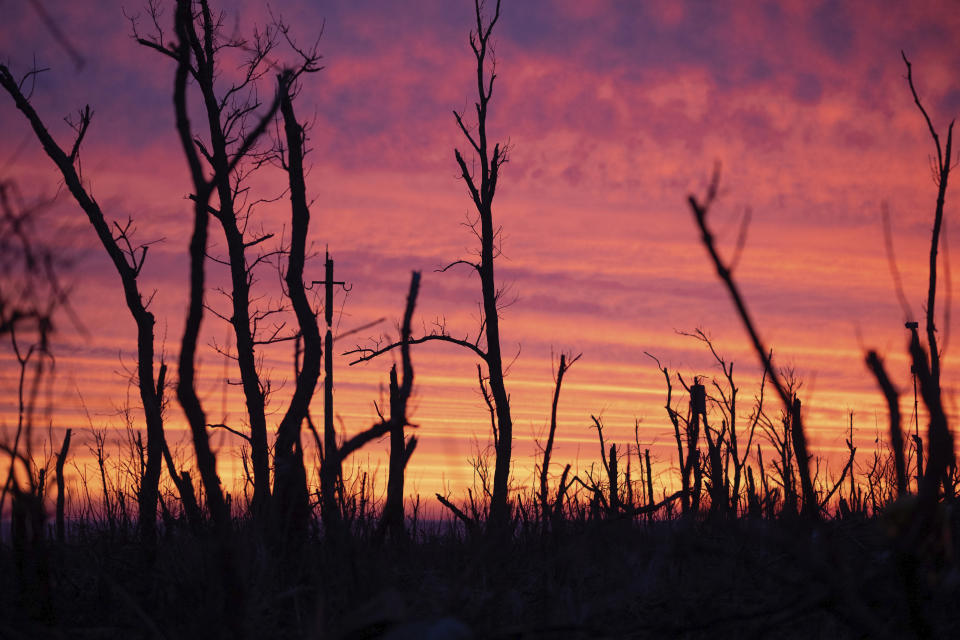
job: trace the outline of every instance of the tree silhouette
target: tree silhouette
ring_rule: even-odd
[[[512,448],[512,418],[504,378],[504,368],[500,342],[499,313],[502,306],[502,288],[498,288],[494,269],[495,259],[499,254],[500,229],[494,223],[492,206],[502,165],[507,161],[507,148],[499,143],[489,144],[487,128],[488,111],[496,75],[492,56],[491,33],[500,16],[500,0],[497,1],[491,17],[484,16],[485,3],[481,0],[474,0],[476,30],[470,33],[469,40],[476,62],[476,75],[478,98],[475,104],[477,123],[475,132],[464,122],[464,113],[453,111],[457,126],[469,143],[479,165],[479,176],[471,170],[460,149],[455,149],[455,157],[462,178],[477,212],[477,218],[471,225],[480,242],[479,262],[461,259],[448,264],[441,272],[463,264],[477,272],[481,281],[482,303],[481,327],[475,339],[452,337],[444,326],[440,326],[431,334],[410,340],[410,344],[420,344],[430,341],[444,341],[458,345],[475,353],[487,367],[486,379],[481,375],[480,383],[486,399],[488,384],[491,412],[495,414],[494,435],[496,456],[489,522],[491,530],[502,530],[510,520],[509,479]],[[400,346],[400,341],[384,346],[357,348],[347,353],[359,356],[352,364],[369,360]]]
[[[273,519],[285,535],[301,535],[306,532],[310,516],[310,509],[301,441],[301,427],[309,412],[309,406],[319,379],[322,362],[323,345],[315,313],[306,295],[303,279],[306,245],[310,216],[306,195],[303,160],[305,135],[303,127],[297,122],[293,105],[294,86],[288,82],[280,104],[287,146],[287,157],[284,165],[289,177],[291,212],[291,237],[285,279],[288,294],[296,316],[303,345],[302,361],[296,377],[295,388],[288,407],[278,427],[274,451],[275,472],[274,479],[275,515]]]
[[[409,423],[407,413],[414,377],[410,353],[411,322],[419,290],[420,280],[420,272],[413,272],[405,310],[401,327],[401,361],[402,371],[399,381],[395,364],[390,370],[390,415],[389,419],[390,451],[387,492],[381,517],[380,529],[381,533],[390,535],[395,539],[404,536],[404,518],[403,497],[405,468],[417,444],[416,436],[411,436],[408,440],[405,434],[405,428]]]
[[[941,353],[938,344],[935,319],[937,278],[937,260],[943,222],[945,198],[952,159],[952,134],[955,120],[951,120],[948,128],[945,146],[941,144],[940,138],[926,110],[922,104],[913,83],[912,66],[905,54],[900,52],[907,69],[907,81],[916,106],[923,116],[935,145],[937,155],[934,170],[934,178],[937,185],[937,196],[932,230],[929,256],[928,289],[926,305],[925,324],[931,381],[938,393],[940,388],[940,363]]]
[[[212,459],[206,454],[206,417],[193,388],[193,361],[200,324],[206,306],[204,298],[209,216],[219,221],[226,241],[231,282],[231,316],[214,313],[231,324],[236,340],[238,365],[250,432],[242,435],[250,444],[254,489],[251,511],[261,524],[269,513],[282,519],[279,529],[288,533],[305,528],[306,486],[299,432],[317,383],[322,350],[315,316],[304,291],[303,274],[309,218],[303,174],[304,135],[292,108],[297,78],[320,69],[317,43],[306,50],[295,45],[285,25],[278,21],[248,41],[222,33],[223,15],[214,13],[206,0],[178,5],[176,24],[177,46],[166,43],[158,20],[159,8],[154,2],[147,6],[157,31],[148,37],[139,33],[133,20],[134,35],[140,44],[176,61],[175,103],[178,131],[193,181],[194,231],[190,246],[191,264],[190,308],[181,345],[178,396],[190,422],[205,487],[219,503]],[[253,236],[247,232],[252,205],[246,205],[248,175],[276,158],[279,150],[257,146],[279,110],[283,113],[287,157],[279,162],[288,175],[292,234],[290,248],[249,257],[249,252],[274,236],[269,233]],[[266,400],[269,383],[260,377],[257,347],[293,338],[304,341],[304,358],[294,393],[277,430],[280,506],[271,511],[270,444],[267,431]],[[260,323],[283,308],[254,308],[252,293],[254,269],[272,255],[287,254],[287,271],[284,280],[299,330],[283,337],[277,327],[265,337],[258,336]],[[299,59],[295,67],[278,71],[276,94],[264,110],[256,95],[262,79],[277,67],[271,56],[283,37]],[[220,87],[218,62],[229,50],[241,50],[247,55],[240,80]],[[194,133],[189,122],[186,92],[188,80],[197,86],[206,122],[205,135]],[[216,207],[209,203],[216,196]]]
[[[203,0],[190,5],[191,21],[178,27],[177,37],[182,41],[177,48],[164,44],[162,29],[149,37],[141,36],[133,20],[134,35],[140,44],[174,59],[198,88],[206,122],[206,135],[202,136],[189,128],[190,149],[187,153],[195,186],[195,204],[207,208],[203,215],[211,215],[221,224],[227,247],[231,286],[228,296],[231,303],[231,315],[225,318],[232,326],[236,342],[236,356],[247,413],[254,486],[252,505],[254,513],[263,514],[270,498],[270,461],[266,419],[266,385],[260,378],[257,366],[258,324],[270,311],[251,309],[251,287],[254,280],[253,269],[262,259],[248,259],[248,251],[270,238],[269,234],[252,238],[246,233],[249,211],[242,211],[246,176],[263,162],[268,154],[257,150],[257,142],[279,108],[280,97],[286,93],[291,78],[281,78],[273,101],[263,114],[255,114],[260,105],[255,93],[258,83],[272,68],[268,58],[278,42],[278,32],[275,28],[256,33],[252,41],[225,35],[222,31],[223,16],[213,12],[207,1]],[[231,50],[241,50],[247,54],[241,79],[224,87],[219,86],[218,63]],[[155,25],[159,24],[157,4],[151,3],[148,8]],[[204,202],[215,194],[216,206]]]
[[[732,264],[725,262],[719,254],[712,231],[708,223],[708,214],[717,197],[720,175],[718,166],[714,171],[705,196],[702,200],[693,195],[688,196],[688,204],[701,235],[701,241],[706,250],[719,277],[730,295],[742,323],[754,349],[789,418],[790,444],[793,448],[802,491],[802,515],[807,518],[817,518],[820,510],[809,469],[809,462],[800,401],[783,379],[780,372],[774,368],[771,352],[764,346],[738,286],[733,277]]]
[[[555,509],[562,509],[561,499],[565,491],[566,478],[570,470],[569,463],[561,475],[556,502],[551,504],[548,489],[549,468],[557,429],[557,413],[561,388],[564,377],[570,367],[580,359],[581,353],[568,359],[566,354],[561,354],[557,368],[554,392],[551,407],[549,428],[547,441],[543,449],[543,457],[540,465],[539,482],[539,496],[541,513],[544,523],[549,522]]]
[[[144,539],[154,538],[158,497],[158,487],[165,444],[162,413],[162,384],[155,375],[154,314],[148,309],[150,298],[141,293],[138,278],[145,263],[149,244],[136,244],[132,237],[132,223],[128,219],[127,224],[109,223],[99,205],[84,185],[77,167],[81,146],[94,114],[89,105],[80,110],[75,125],[77,134],[68,153],[56,142],[22,90],[24,80],[16,81],[7,66],[0,64],[0,84],[13,99],[17,107],[24,115],[38,140],[61,174],[68,189],[89,220],[120,278],[126,305],[137,326],[137,381],[147,429],[147,460],[139,498],[139,522]]]
[[[219,102],[211,92],[214,78],[215,31],[217,26],[207,2],[201,0],[199,16],[195,15],[191,0],[178,0],[175,21],[177,44],[164,51],[176,60],[174,95],[177,132],[189,167],[194,193],[194,224],[189,246],[190,264],[189,304],[179,356],[177,396],[190,425],[198,466],[207,496],[207,504],[218,530],[226,534],[230,528],[229,514],[216,470],[216,461],[209,444],[206,415],[196,391],[195,374],[195,359],[200,328],[204,314],[205,274],[209,230],[210,199],[214,192],[231,200],[221,203],[222,208],[233,201],[229,186],[230,175],[263,133],[279,107],[279,97],[286,89],[283,79],[272,104],[256,125],[240,141],[232,156],[227,156],[224,131],[219,120]],[[213,156],[197,143],[188,115],[187,86],[191,75],[201,87],[211,133],[219,139]],[[208,178],[201,162],[201,152],[213,167],[214,174]]]
[[[938,255],[944,219],[944,205],[952,159],[952,136],[955,119],[949,123],[945,144],[941,143],[940,137],[920,99],[913,82],[912,65],[902,50],[901,56],[907,69],[907,80],[914,102],[924,119],[936,149],[935,165],[933,171],[937,192],[929,255],[928,282],[925,310],[926,347],[921,341],[918,322],[911,322],[912,317],[897,280],[898,293],[908,321],[906,325],[910,333],[909,351],[912,363],[912,370],[919,384],[921,395],[929,415],[926,468],[921,477],[918,460],[918,499],[917,512],[905,539],[910,547],[919,543],[922,537],[928,535],[933,526],[941,493],[952,498],[955,494],[956,461],[953,435],[950,431],[942,397],[941,380],[942,345],[938,339],[935,318],[937,283]],[[891,431],[899,431],[898,416],[893,407],[895,392],[890,384],[883,381],[886,375],[876,354],[872,352],[868,356],[868,364],[872,369],[891,406]],[[897,476],[898,488],[905,486],[905,465],[902,461],[902,441],[891,435],[897,458]],[[949,307],[945,310],[946,324],[949,325]],[[921,450],[918,437],[918,457]]]

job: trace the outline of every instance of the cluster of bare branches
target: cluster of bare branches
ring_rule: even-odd
[[[177,369],[177,396],[190,424],[207,510],[222,531],[231,520],[207,437],[208,422],[195,388],[195,355],[203,312],[212,309],[204,300],[206,261],[218,259],[208,254],[208,220],[211,215],[220,222],[227,245],[232,287],[227,294],[233,308],[229,318],[236,337],[237,361],[247,406],[247,427],[254,473],[253,511],[276,521],[302,520],[308,502],[299,436],[319,374],[322,347],[315,316],[302,282],[309,220],[303,175],[304,132],[291,107],[302,76],[320,70],[317,41],[309,48],[298,47],[280,19],[248,40],[225,34],[223,13],[215,13],[206,0],[176,2],[171,41],[162,25],[163,8],[159,2],[147,3],[150,33],[141,32],[139,18],[130,18],[134,38],[140,44],[176,62],[173,87],[177,129],[193,183],[194,227],[190,245],[191,267],[189,306]],[[188,472],[175,468],[163,431],[163,402],[167,368],[161,358],[158,366],[154,342],[155,317],[149,309],[152,295],[144,295],[140,281],[151,242],[137,240],[132,220],[111,222],[94,199],[79,170],[80,147],[90,128],[93,112],[87,105],[71,123],[77,135],[67,150],[55,141],[24,91],[25,81],[36,75],[36,69],[17,81],[5,66],[0,66],[0,83],[14,101],[89,220],[118,273],[127,306],[137,326],[137,381],[147,429],[146,458],[139,496],[140,524],[145,539],[154,539],[160,475],[165,462],[191,520],[201,514]],[[251,295],[255,268],[270,258],[284,256],[285,292],[298,323],[296,334],[304,347],[292,400],[277,430],[275,457],[279,487],[270,488],[270,454],[265,415],[265,398],[269,383],[260,379],[256,347],[282,339],[275,328],[265,340],[258,325],[274,311],[255,307],[258,299]],[[246,183],[251,173],[273,162],[278,163],[290,178],[288,193],[291,206],[291,246],[252,255],[274,234],[250,232],[252,208],[266,200],[253,198]],[[190,87],[195,87],[206,118],[206,135],[195,133],[187,115],[191,107]],[[243,59],[240,80],[226,85],[220,81],[219,66],[232,56]],[[286,137],[265,144],[267,131],[282,111]],[[280,65],[273,54],[284,41],[294,53],[295,65]],[[276,89],[269,104],[262,105],[258,95],[271,76],[276,76]],[[276,510],[269,509],[272,492],[281,496]]]
[[[18,331],[22,334],[29,332],[42,338],[51,332],[54,312],[67,302],[67,291],[60,285],[55,247],[47,246],[38,234],[39,217],[49,203],[45,201],[31,202],[24,195],[15,181],[0,179],[0,337]]]

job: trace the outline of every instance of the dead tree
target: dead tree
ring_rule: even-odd
[[[658,358],[648,352],[644,353],[656,363],[658,369],[664,376],[666,387],[666,400],[664,406],[674,430],[674,435],[678,453],[678,462],[681,478],[681,489],[679,493],[682,511],[685,515],[695,513],[698,507],[701,477],[699,459],[700,454],[697,445],[699,437],[699,420],[695,425],[689,417],[685,418],[674,408],[672,400],[673,390],[670,374],[666,366],[663,366]],[[683,451],[686,442],[686,453]],[[678,373],[678,378],[683,384]]]
[[[677,378],[689,395],[689,400],[687,416],[685,421],[686,429],[685,433],[687,449],[687,456],[683,474],[690,478],[692,475],[691,497],[691,510],[694,515],[698,513],[700,506],[701,489],[703,482],[703,463],[699,446],[701,421],[705,413],[705,394],[697,376],[694,377],[693,385],[687,385],[678,372]]]
[[[297,122],[293,106],[293,86],[281,77],[280,84],[287,89],[281,95],[280,109],[283,117],[287,152],[285,168],[289,177],[291,212],[291,238],[285,277],[287,292],[296,315],[303,347],[301,365],[296,377],[295,388],[287,409],[278,427],[275,446],[274,505],[276,512],[273,522],[279,526],[284,538],[305,533],[309,522],[310,509],[301,439],[301,430],[319,379],[322,361],[323,347],[316,315],[307,297],[303,279],[307,237],[310,215],[306,194],[303,163],[305,135],[303,127]]]
[[[499,228],[494,225],[492,205],[502,165],[507,161],[507,148],[499,143],[489,144],[487,128],[488,110],[496,74],[492,64],[491,33],[500,16],[500,0],[496,4],[491,18],[484,16],[484,1],[475,0],[476,31],[471,31],[470,44],[476,60],[476,75],[478,98],[475,104],[477,123],[475,132],[465,123],[463,113],[454,111],[456,123],[472,149],[479,167],[479,175],[474,174],[460,150],[455,149],[455,156],[461,176],[477,211],[477,219],[471,224],[481,243],[478,262],[462,259],[454,261],[440,271],[445,271],[457,265],[468,266],[480,276],[482,296],[482,313],[481,328],[475,339],[452,337],[441,323],[431,334],[410,340],[411,345],[438,340],[455,344],[474,352],[487,367],[487,381],[496,418],[496,457],[490,511],[490,530],[502,530],[510,520],[509,477],[512,448],[512,418],[504,378],[504,367],[500,343],[499,314],[502,304],[502,289],[497,287],[493,263],[499,254]],[[401,345],[398,341],[389,345],[355,349],[349,353],[359,356],[352,364],[369,360]]]
[[[791,414],[785,410],[781,410],[777,418],[771,418],[764,413],[761,419],[760,425],[763,433],[773,448],[776,454],[771,463],[774,473],[773,480],[779,484],[782,491],[783,511],[788,512],[795,512],[798,503],[797,484],[794,460],[793,440],[791,436]]]
[[[190,130],[192,152],[197,158],[199,171],[204,164],[211,177],[202,179],[210,193],[206,199],[217,196],[216,207],[204,201],[199,192],[194,194],[197,206],[203,206],[221,223],[228,251],[227,262],[231,278],[231,314],[227,319],[232,325],[236,341],[236,360],[239,370],[250,430],[248,438],[254,479],[253,510],[257,514],[268,504],[270,492],[269,454],[265,407],[265,389],[257,372],[254,318],[250,306],[252,276],[246,249],[260,243],[264,238],[249,239],[244,233],[246,220],[241,220],[239,199],[242,195],[240,164],[246,161],[263,129],[254,136],[248,134],[250,116],[261,105],[249,94],[268,69],[265,60],[276,43],[275,33],[269,30],[252,42],[224,36],[220,28],[222,16],[215,14],[206,0],[188,3],[192,19],[184,27],[186,63],[186,72],[199,91],[206,123],[204,138]],[[218,62],[226,50],[242,48],[250,51],[242,79],[221,91],[218,86]],[[142,36],[133,22],[134,36],[141,45],[173,58],[181,64],[181,52],[164,43],[162,31],[149,37]],[[158,8],[151,3],[148,8],[156,25]],[[279,104],[276,98],[268,113],[271,119]]]
[[[706,462],[708,463],[708,476],[707,480],[710,503],[709,516],[724,515],[728,511],[730,498],[729,493],[730,488],[726,476],[723,460],[723,450],[729,451],[729,445],[725,446],[727,428],[725,422],[719,431],[712,428],[709,423],[707,411],[707,399],[706,388],[700,381],[695,378],[695,384],[690,386],[691,403],[690,401],[691,420],[696,424],[702,423],[707,446]]]
[[[919,379],[921,391],[930,416],[928,439],[928,453],[926,469],[920,485],[919,498],[922,519],[929,525],[940,493],[940,488],[949,489],[950,469],[955,466],[954,439],[949,427],[934,374],[928,363],[928,356],[920,342],[918,332],[915,327],[911,332],[910,352]]]
[[[709,184],[706,196],[702,201],[692,194],[688,198],[688,202],[701,235],[701,241],[708,253],[720,279],[727,289],[757,355],[761,363],[790,417],[792,442],[802,489],[802,515],[807,518],[815,518],[819,516],[819,505],[811,479],[800,405],[797,398],[791,396],[778,371],[774,369],[770,353],[763,344],[733,276],[731,263],[725,262],[720,256],[707,221],[709,211],[716,198],[719,184],[719,167],[717,167]]]
[[[730,507],[735,513],[738,507],[745,466],[763,407],[763,393],[766,381],[766,371],[762,375],[759,392],[753,412],[747,419],[747,442],[741,457],[740,450],[738,428],[738,396],[739,390],[734,379],[734,363],[725,359],[716,349],[710,337],[702,329],[698,328],[691,333],[683,332],[679,333],[696,339],[706,345],[720,369],[726,382],[726,389],[715,379],[710,381],[716,395],[708,394],[708,398],[719,410],[722,416],[721,431],[727,434],[726,445],[723,449],[723,475],[730,501]],[[730,466],[732,462],[733,468],[732,479],[730,475]]]
[[[51,619],[52,607],[49,561],[45,538],[46,511],[44,505],[44,488],[47,469],[36,464],[33,452],[33,418],[38,392],[46,371],[45,363],[49,360],[49,327],[39,326],[35,336],[28,333],[26,344],[21,345],[16,322],[5,330],[18,366],[17,401],[17,425],[12,443],[0,443],[0,450],[7,454],[10,460],[7,476],[0,491],[0,514],[6,502],[6,497],[10,493],[9,528],[14,567],[13,576],[17,604],[31,615]],[[15,472],[18,465],[22,473]]]
[[[218,313],[205,303],[202,287],[195,302],[192,293],[187,333],[193,334],[200,321],[194,317],[193,304],[198,304],[198,314],[207,309],[231,324],[236,341],[236,355],[250,433],[242,435],[250,444],[254,491],[251,510],[259,520],[270,511],[270,448],[266,416],[266,400],[269,383],[261,379],[257,364],[257,347],[283,340],[304,339],[304,369],[278,431],[282,472],[292,474],[279,482],[282,493],[297,483],[299,511],[303,512],[305,484],[301,455],[297,453],[300,427],[316,385],[317,375],[311,370],[318,365],[322,348],[316,336],[316,322],[303,289],[303,266],[308,215],[303,177],[303,133],[292,114],[292,86],[298,77],[320,69],[316,43],[312,48],[300,48],[292,41],[284,24],[273,24],[249,41],[223,35],[223,16],[214,13],[206,0],[193,0],[183,10],[190,13],[190,22],[177,21],[178,46],[165,43],[162,29],[147,37],[138,33],[135,20],[132,27],[138,43],[177,61],[177,74],[182,73],[198,87],[206,125],[204,135],[195,134],[187,121],[185,130],[177,120],[193,178],[197,242],[197,262],[205,258],[209,215],[220,223],[226,242],[228,258],[219,261],[230,269],[230,316]],[[261,150],[256,146],[285,98],[288,102],[285,145],[291,156],[281,162],[289,175],[294,234],[289,252],[285,285],[300,329],[290,335],[279,335],[283,325],[276,326],[266,338],[258,335],[259,324],[283,308],[252,309],[253,270],[268,258],[284,251],[263,252],[251,258],[249,252],[271,238],[273,234],[252,235],[247,232],[250,214],[245,180],[251,172],[277,157],[274,149]],[[270,58],[282,35],[299,59],[297,65],[278,74],[278,89],[271,103],[264,108],[257,97],[258,86],[275,65]],[[239,80],[221,87],[217,65],[229,50],[243,50],[247,56]],[[202,263],[192,274],[192,286],[202,286]],[[199,423],[202,414],[188,397],[192,421]],[[154,26],[159,25],[157,4],[148,5]],[[286,514],[293,505],[286,502],[280,511]],[[195,336],[185,335],[188,342],[195,342]],[[301,474],[304,482],[291,480]],[[215,194],[216,206],[209,204]],[[288,492],[283,500],[293,499]]]
[[[646,486],[647,504],[650,505],[654,503],[654,499],[653,480],[650,453],[649,449],[644,449],[644,456],[646,476]],[[653,516],[651,512],[648,519],[652,520]]]
[[[601,462],[606,482],[593,476],[592,468],[586,472],[587,482],[575,476],[574,480],[591,493],[591,509],[595,516],[599,516],[599,508],[602,507],[608,518],[613,518],[619,516],[621,512],[621,506],[619,486],[618,455],[615,443],[611,443],[608,450],[603,434],[603,423],[601,417],[590,415],[593,426],[597,431],[601,456]],[[606,483],[606,493],[602,490]]]
[[[952,159],[952,133],[955,120],[951,120],[948,129],[945,147],[941,143],[940,137],[918,95],[913,82],[912,67],[905,54],[900,52],[907,68],[907,81],[916,105],[923,116],[936,148],[936,165],[934,169],[934,177],[938,188],[934,219],[931,235],[931,245],[929,255],[929,265],[928,288],[926,303],[925,326],[929,361],[930,381],[936,391],[940,391],[941,352],[938,343],[935,319],[937,278],[937,262],[941,231],[943,222],[945,198]]]
[[[601,455],[601,463],[606,476],[606,496],[601,488],[602,481],[593,478],[592,472],[587,472],[588,484],[580,481],[581,485],[591,491],[596,502],[602,504],[609,519],[634,511],[632,501],[627,501],[631,504],[624,505],[621,499],[620,491],[618,450],[615,444],[611,443],[608,450],[603,435],[603,423],[601,418],[591,415],[592,422],[597,431]],[[625,478],[625,487],[629,490],[629,466]],[[629,444],[627,448],[629,455]]]
[[[221,606],[224,612],[230,607],[245,608],[245,592],[235,570],[232,548],[232,527],[229,506],[224,497],[216,467],[216,459],[209,442],[206,414],[197,392],[195,363],[199,334],[204,315],[204,298],[206,286],[206,267],[211,196],[223,178],[221,171],[229,175],[263,134],[278,109],[280,98],[287,90],[282,76],[272,104],[256,125],[250,129],[238,143],[232,156],[208,178],[199,155],[204,152],[193,132],[189,116],[187,89],[190,76],[212,78],[214,46],[213,19],[208,4],[201,0],[199,17],[194,14],[192,0],[177,0],[174,24],[177,42],[169,47],[157,46],[176,60],[173,97],[177,134],[188,165],[193,188],[193,229],[189,245],[189,300],[178,362],[177,398],[187,418],[191,433],[197,465],[203,484],[207,504],[219,543],[217,557],[225,598]],[[231,634],[242,638],[244,631],[241,616],[227,616]],[[199,18],[201,31],[196,31]]]
[[[477,62],[477,84],[478,92],[476,137],[464,124],[461,114],[454,112],[458,126],[473,148],[480,162],[480,185],[476,181],[459,150],[455,150],[455,157],[479,215],[481,247],[480,262],[473,265],[480,276],[486,344],[485,360],[487,365],[490,389],[496,407],[499,437],[497,444],[493,495],[491,501],[491,528],[496,529],[506,525],[510,518],[508,494],[510,462],[512,449],[512,422],[508,395],[505,388],[499,329],[499,314],[501,291],[497,287],[494,274],[494,258],[497,251],[497,232],[493,222],[492,205],[501,166],[506,160],[506,149],[497,142],[490,154],[486,126],[488,107],[492,94],[495,71],[491,69],[488,80],[485,67],[491,33],[500,15],[500,0],[497,0],[493,16],[484,24],[481,0],[475,0],[476,32],[470,35],[470,43]]]
[[[89,106],[81,109],[74,124],[77,134],[68,152],[56,142],[22,90],[24,80],[16,81],[7,67],[0,65],[0,83],[26,118],[38,140],[61,174],[69,191],[86,215],[119,275],[126,305],[137,326],[137,382],[147,430],[147,460],[139,498],[139,521],[142,534],[147,541],[154,538],[164,439],[162,405],[154,373],[155,350],[154,345],[155,316],[148,309],[150,298],[141,293],[138,279],[143,267],[150,243],[136,244],[132,238],[132,224],[129,219],[125,224],[109,223],[98,204],[84,185],[77,167],[81,145],[89,127],[93,113]]]
[[[539,483],[541,515],[544,522],[551,520],[551,513],[555,505],[551,506],[548,489],[549,468],[557,427],[557,412],[561,387],[564,376],[571,366],[580,358],[582,354],[572,357],[568,363],[566,354],[561,354],[556,375],[555,386],[551,408],[551,416],[547,441],[543,451],[543,458],[540,466]],[[562,487],[566,479],[562,476],[560,486]],[[568,471],[564,471],[565,476]]]
[[[381,534],[388,534],[396,540],[404,535],[404,520],[403,497],[405,469],[417,444],[416,436],[412,436],[408,439],[405,435],[405,428],[409,423],[407,412],[408,401],[411,395],[414,376],[409,347],[412,317],[419,289],[420,272],[413,272],[401,329],[401,358],[402,374],[399,383],[395,364],[391,369],[389,390],[390,396],[390,415],[389,419],[390,449],[387,494],[381,516],[380,527]]]
[[[911,333],[910,351],[913,363],[913,369],[920,383],[920,390],[930,415],[926,472],[922,476],[919,489],[920,499],[928,511],[937,498],[941,483],[946,491],[953,493],[951,477],[955,464],[953,441],[942,407],[940,378],[941,374],[941,346],[938,342],[935,315],[937,280],[937,260],[944,215],[945,198],[952,161],[952,136],[955,119],[949,123],[945,144],[941,143],[940,137],[920,99],[913,82],[912,67],[905,54],[900,52],[907,68],[907,81],[916,106],[923,116],[936,148],[936,165],[934,169],[934,176],[937,187],[937,195],[929,256],[929,274],[925,321],[927,344],[926,350],[920,344],[916,323],[908,323]]]
[[[258,122],[238,142],[232,155],[224,156],[226,147],[220,149],[216,158],[212,157],[194,135],[188,115],[187,92],[188,78],[192,77],[201,86],[212,86],[214,76],[215,24],[208,2],[200,0],[200,16],[194,16],[192,0],[178,0],[175,21],[177,44],[166,47],[159,43],[154,47],[175,59],[177,63],[174,87],[174,102],[178,135],[189,166],[193,189],[194,227],[189,246],[190,264],[189,306],[179,356],[177,396],[190,425],[197,461],[207,498],[207,504],[218,530],[225,535],[230,530],[230,516],[216,469],[216,461],[209,444],[206,415],[196,391],[195,376],[195,359],[200,328],[204,316],[205,274],[211,208],[209,201],[215,191],[223,195],[223,184],[264,132],[279,107],[279,98],[287,90],[283,80],[272,104]],[[210,127],[223,133],[218,120],[215,124],[217,103],[209,104],[212,95],[203,91]],[[208,178],[201,161],[201,153],[213,166],[213,175]]]
[[[55,526],[56,538],[58,542],[63,543],[65,539],[65,507],[66,489],[64,473],[64,467],[68,453],[71,439],[72,429],[68,428],[65,433],[60,450],[56,456],[56,479],[57,489],[55,519]]]
[[[402,435],[403,427],[408,425],[406,413],[413,382],[413,370],[409,347],[412,341],[404,339],[409,337],[409,324],[415,307],[420,281],[420,272],[413,272],[405,309],[400,341],[402,377],[401,382],[397,383],[395,369],[391,376],[390,416],[384,416],[378,407],[379,421],[339,444],[335,439],[329,439],[324,443],[323,458],[321,462],[321,512],[326,534],[335,538],[343,533],[343,517],[341,506],[336,500],[336,488],[342,481],[342,462],[353,453],[373,440],[389,433],[393,445],[395,434]],[[391,449],[391,471],[394,475],[393,492],[388,498],[391,510],[388,514],[388,521],[382,526],[396,534],[397,501],[400,501],[400,527],[402,527],[402,477],[398,478],[415,448],[415,440],[398,444],[398,450]],[[355,349],[346,354],[356,353]]]
[[[907,70],[907,82],[914,102],[924,119],[936,150],[935,164],[933,171],[937,194],[929,253],[928,284],[925,308],[926,349],[920,342],[918,322],[912,321],[912,314],[904,294],[892,250],[892,239],[887,212],[884,208],[884,227],[889,261],[897,293],[907,321],[905,326],[910,332],[909,350],[912,362],[911,371],[914,376],[915,414],[917,405],[917,384],[919,380],[922,396],[930,414],[927,469],[923,471],[923,450],[919,430],[911,436],[916,446],[917,486],[922,513],[918,521],[928,521],[939,497],[941,484],[948,494],[952,495],[954,490],[952,478],[955,467],[953,440],[942,405],[940,380],[941,372],[942,346],[937,338],[936,317],[936,304],[939,244],[944,218],[945,197],[951,168],[953,120],[949,123],[945,145],[941,143],[940,136],[920,99],[913,81],[912,65],[902,50],[901,55]],[[867,354],[866,364],[877,380],[887,401],[890,415],[890,441],[893,451],[898,495],[905,495],[908,484],[902,432],[900,426],[899,395],[889,379],[879,355],[872,351]],[[945,324],[949,325],[949,307],[945,311]],[[914,535],[920,530],[914,527]]]
[[[189,471],[185,470],[178,470],[172,456],[166,438],[162,442],[163,449],[162,454],[169,474],[177,489],[188,525],[196,532],[202,522],[203,518]],[[157,395],[161,408],[165,408],[164,395],[166,387],[166,379],[167,365],[161,361],[157,382]]]
[[[898,497],[904,496],[907,492],[907,483],[903,436],[901,429],[901,418],[899,406],[899,394],[887,374],[883,362],[875,351],[870,351],[866,358],[867,365],[877,380],[888,406],[889,417],[890,443],[893,450]]]
[[[35,476],[42,471],[34,469],[32,427],[37,395],[48,364],[52,361],[50,346],[54,314],[62,299],[56,280],[53,251],[36,232],[37,216],[45,203],[27,204],[14,181],[0,180],[0,337],[10,340],[10,347],[19,373],[16,388],[17,422],[12,441],[0,443],[0,449],[8,454],[10,459],[0,490],[0,514],[5,513],[8,494],[13,500],[11,515],[32,513],[43,521],[41,483],[36,482]],[[24,490],[21,486],[23,478],[15,469],[22,464],[23,474],[28,478],[28,487]],[[15,528],[18,522],[10,521]]]

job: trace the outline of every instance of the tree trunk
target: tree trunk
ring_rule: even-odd
[[[404,518],[403,499],[405,468],[417,444],[416,437],[406,439],[404,431],[408,423],[407,406],[412,390],[414,375],[410,353],[411,322],[419,289],[420,273],[415,271],[412,275],[401,331],[402,382],[398,382],[396,366],[392,367],[390,374],[390,452],[387,494],[381,519],[380,531],[398,539],[404,537]]]
[[[309,523],[310,509],[301,441],[301,427],[306,417],[319,379],[322,356],[322,345],[316,316],[308,301],[303,282],[306,241],[309,228],[310,214],[307,202],[303,165],[304,133],[295,116],[290,91],[285,91],[281,98],[281,110],[284,121],[288,152],[287,166],[290,188],[291,216],[291,244],[285,279],[289,296],[297,318],[303,343],[303,359],[289,406],[278,428],[275,449],[274,503],[275,510],[274,523],[280,527],[284,539],[299,539],[305,535]]]
[[[56,457],[56,482],[57,486],[56,509],[56,538],[58,542],[62,544],[65,540],[65,489],[64,466],[68,453],[71,439],[72,429],[67,428],[60,451]]]
[[[816,518],[819,513],[819,504],[811,479],[809,467],[809,457],[807,450],[806,441],[801,419],[801,403],[799,398],[794,398],[791,409],[790,432],[800,480],[802,493],[802,515],[807,518]]]

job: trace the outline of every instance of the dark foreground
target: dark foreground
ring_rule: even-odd
[[[25,550],[3,545],[1,565],[0,638],[488,638],[866,638],[953,637],[960,625],[960,579],[951,542],[955,516],[945,507],[941,531],[913,549],[898,548],[899,516],[892,512],[878,518],[838,520],[815,524],[793,519],[704,523],[679,520],[651,522],[601,521],[566,523],[558,531],[544,532],[536,525],[522,526],[506,541],[445,526],[418,532],[413,540],[394,542],[360,532],[337,539],[310,539],[297,548],[272,549],[241,532],[228,548],[208,536],[179,531],[165,533],[152,552],[131,534],[99,528],[75,529],[70,541]]]

